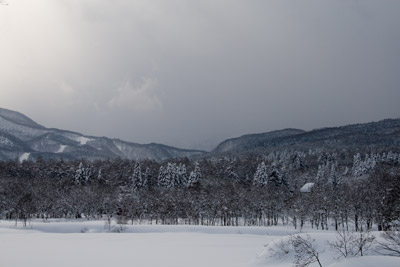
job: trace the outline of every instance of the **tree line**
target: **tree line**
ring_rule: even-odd
[[[54,160],[16,161],[0,162],[0,216],[4,219],[27,221],[32,218],[85,218],[89,219],[114,218],[126,222],[148,222],[158,224],[187,224],[232,226],[241,225],[267,225],[289,224],[296,228],[301,228],[306,225],[322,230],[348,228],[360,231],[376,226],[380,230],[388,230],[398,227],[400,208],[400,157],[398,153],[389,151],[341,151],[327,152],[314,150],[306,151],[289,151],[285,150],[263,155],[254,155],[243,157],[218,157],[206,158],[195,161],[187,158],[158,162],[148,160],[140,161],[119,160],[97,161],[70,161]],[[307,183],[311,183],[310,190],[301,192],[301,187]]]

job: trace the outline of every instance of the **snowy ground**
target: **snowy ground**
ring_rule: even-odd
[[[62,267],[89,266],[103,267],[108,266],[262,266],[292,266],[293,256],[290,252],[288,256],[280,258],[271,257],[270,247],[272,243],[287,238],[287,234],[295,234],[294,228],[286,227],[218,227],[184,226],[166,226],[144,225],[124,226],[123,233],[108,233],[103,221],[59,222],[48,222],[34,221],[24,230],[19,225],[16,229],[14,222],[0,221],[0,267],[19,266],[39,266],[43,267],[54,266]],[[334,232],[312,232],[311,235],[321,251],[323,266],[334,266],[338,267],[355,266],[400,266],[400,258],[384,257],[375,255],[366,257],[337,261],[326,245],[326,240],[334,240],[335,236]],[[120,229],[116,225],[115,230]]]

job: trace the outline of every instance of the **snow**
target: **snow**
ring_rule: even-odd
[[[260,227],[214,227],[184,226],[126,225],[126,233],[105,233],[104,222],[100,221],[75,223],[71,222],[55,222],[47,223],[36,221],[29,225],[26,230],[13,228],[14,222],[6,221],[0,221],[0,246],[2,266],[39,266],[43,267],[54,266],[63,267],[78,266],[94,266],[98,267],[115,266],[242,266],[250,266],[255,258],[256,254],[269,238],[267,229]],[[291,231],[277,228],[270,233],[279,234],[286,234]]]
[[[310,193],[312,188],[314,187],[314,183],[307,183],[301,187],[300,192],[305,193]]]
[[[122,152],[124,148],[122,145],[122,144],[114,142],[115,146]]]
[[[60,145],[60,147],[58,151],[55,153],[60,153],[64,152],[64,151],[67,146],[68,145]]]
[[[383,267],[389,267],[400,266],[400,258],[398,257],[375,256],[366,256],[364,257],[352,258],[341,261],[341,262],[330,265],[328,266],[331,267],[378,267],[376,266]]]
[[[247,266],[251,267],[264,266],[274,266],[278,267],[293,266],[294,252],[290,251],[282,257],[276,257],[271,250],[275,244],[288,239],[288,235],[298,233],[290,226],[262,227],[214,227],[181,225],[175,226],[145,225],[118,225],[113,222],[112,229],[123,229],[122,233],[107,232],[108,226],[102,221],[54,221],[44,222],[39,219],[29,223],[25,229],[19,223],[17,228],[14,221],[0,221],[0,236],[1,266],[39,266],[43,267],[56,266],[64,267],[77,266],[94,266],[98,267],[119,266],[189,266],[193,267],[214,266]],[[400,266],[400,258],[375,255],[374,252],[367,256],[336,260],[336,255],[329,248],[327,241],[335,241],[335,231],[318,231],[309,229],[308,233],[315,241],[317,249],[320,253],[323,266],[339,267]],[[314,262],[310,267],[319,266]]]
[[[0,136],[0,144],[7,146],[12,146],[13,144],[13,142],[7,138],[2,136]]]
[[[91,139],[83,136],[80,136],[75,139],[75,140],[81,144],[79,145],[86,145],[89,141],[93,141],[95,139]]]
[[[23,153],[19,158],[19,162],[22,163],[24,161],[28,160],[30,155],[30,153]]]

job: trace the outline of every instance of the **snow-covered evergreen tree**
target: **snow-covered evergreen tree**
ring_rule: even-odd
[[[151,178],[151,171],[149,167],[147,167],[142,177],[142,182],[143,188],[147,188],[149,185]]]
[[[176,172],[174,186],[177,187],[181,187],[186,185],[188,180],[186,166],[185,164],[180,163],[180,164],[176,166]]]
[[[317,173],[316,177],[316,181],[321,184],[324,182],[325,178],[325,167],[324,165],[320,165],[319,164]]]
[[[341,178],[338,172],[337,171],[337,162],[336,162],[331,165],[331,168],[328,181],[330,185],[335,186],[336,186],[341,183]]]
[[[130,183],[132,190],[132,191],[136,191],[143,187],[143,181],[142,177],[141,166],[139,162],[135,164],[134,168],[133,173],[130,177]]]
[[[166,187],[167,182],[166,180],[166,176],[164,166],[160,166],[159,173],[158,177],[157,182],[158,187]]]
[[[354,157],[353,160],[352,172],[353,176],[357,177],[360,176],[364,173],[362,161],[361,156],[358,152]]]
[[[238,180],[239,178],[238,174],[236,172],[236,167],[237,161],[238,160],[234,159],[230,161],[226,169],[226,173],[228,177],[229,178],[234,180]]]
[[[269,181],[274,183],[278,185],[287,185],[287,182],[285,178],[285,167],[283,166],[280,168],[279,168],[277,163],[274,162],[271,167],[271,171],[269,173]]]
[[[181,180],[183,179],[187,179],[186,176],[186,167],[183,165],[178,165],[177,167],[176,163],[168,163],[166,167],[161,166],[160,169],[158,181],[158,186],[162,187],[171,188],[182,186],[185,184]]]
[[[190,174],[187,181],[186,186],[187,188],[191,187],[197,183],[200,180],[201,176],[201,171],[200,166],[198,162],[195,163],[195,167],[194,169]]]
[[[165,182],[165,187],[170,188],[171,188],[175,187],[175,183],[177,179],[176,177],[177,175],[176,168],[176,164],[174,163],[168,163],[167,166],[165,173],[165,178],[166,184]]]
[[[375,169],[377,162],[377,156],[374,156],[371,152],[371,155],[366,154],[365,157],[364,162],[361,157],[361,156],[358,152],[354,157],[352,171],[353,176],[357,177],[370,173]]]
[[[302,161],[304,157],[304,154],[300,153],[295,153],[293,160],[290,167],[292,168],[290,169],[295,169],[295,170],[304,168],[303,162]]]
[[[259,186],[263,186],[267,185],[268,181],[268,173],[267,168],[264,161],[260,163],[259,163],[253,179],[253,184]]]
[[[92,169],[89,167],[84,167],[83,162],[80,162],[79,166],[78,167],[75,172],[74,179],[75,179],[75,183],[82,185],[84,185],[88,183],[92,174]]]
[[[366,155],[366,157],[364,163],[365,172],[367,173],[372,172],[375,168],[377,163],[375,158],[373,154],[372,155],[372,152],[370,156]]]

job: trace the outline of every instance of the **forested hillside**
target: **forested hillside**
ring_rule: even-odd
[[[225,140],[212,152],[219,155],[223,154],[227,155],[234,154],[263,154],[272,152],[278,150],[290,149],[303,150],[311,149],[325,151],[333,151],[342,149],[349,150],[370,150],[389,149],[400,146],[400,119],[388,119],[380,121],[368,123],[348,125],[339,127],[329,127],[307,131],[295,129],[287,129],[265,133],[245,135],[241,137]]]

